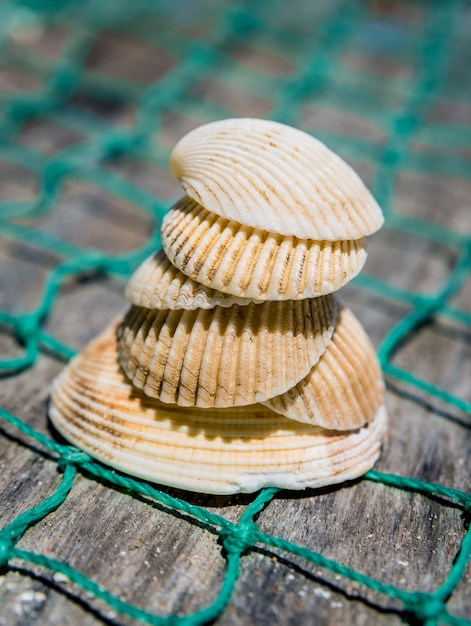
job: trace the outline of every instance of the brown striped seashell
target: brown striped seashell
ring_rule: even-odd
[[[339,431],[356,429],[371,421],[384,401],[384,383],[375,350],[360,323],[349,309],[342,308],[330,343],[318,362],[312,369],[308,376],[284,394],[263,402],[267,407],[289,418]]]
[[[240,297],[256,300],[295,300],[320,296],[338,290],[360,272],[366,259],[365,239],[337,241],[315,241],[280,235],[242,225],[234,221],[225,219],[209,212],[186,195],[172,207],[163,220],[161,233],[164,250],[171,263],[192,279],[210,288]]]
[[[234,305],[228,308],[217,307],[207,310],[168,310],[148,309],[132,306],[125,317],[119,331],[119,359],[124,371],[133,384],[148,395],[167,403],[175,403],[181,406],[222,407],[245,405],[263,401],[286,392],[306,376],[325,350],[331,338],[337,315],[337,305],[332,295],[319,298],[297,301],[250,303],[244,306]]]
[[[297,129],[269,120],[240,118],[217,121],[199,127],[187,134],[176,145],[170,157],[170,171],[182,184],[189,196],[208,210],[222,217],[253,228],[302,239],[327,240],[349,240],[362,238],[378,230],[383,222],[382,212],[365,185],[349,165],[317,139]]]
[[[193,280],[174,267],[166,256],[163,250],[159,250],[146,259],[136,270],[127,284],[125,293],[128,300],[134,305],[147,308],[170,309],[183,309],[194,310],[199,308],[208,309],[216,306],[229,307],[234,304],[247,305],[251,300],[235,296],[211,289]]]
[[[346,433],[337,433],[287,419],[260,405],[228,409],[184,409],[164,404],[137,391],[130,385],[117,363],[116,327],[111,327],[87,346],[84,351],[72,360],[54,382],[51,396],[50,417],[57,430],[69,441],[104,463],[132,475],[168,486],[214,494],[229,494],[255,491],[263,487],[299,489],[329,485],[356,478],[371,469],[377,459],[386,430],[386,413],[382,406],[367,427]]]

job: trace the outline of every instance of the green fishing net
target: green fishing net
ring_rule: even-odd
[[[75,353],[45,323],[57,307],[60,290],[72,279],[101,275],[125,281],[140,262],[159,245],[159,222],[172,199],[174,188],[144,183],[138,173],[150,167],[165,172],[171,143],[166,133],[173,116],[194,125],[236,115],[272,118],[315,134],[343,157],[364,167],[370,178],[369,185],[386,215],[386,231],[416,238],[454,251],[454,260],[438,286],[425,292],[386,281],[365,271],[355,280],[355,290],[403,307],[401,317],[383,337],[378,352],[387,379],[469,414],[471,405],[465,396],[435,385],[394,358],[405,341],[437,315],[465,329],[471,328],[471,315],[456,296],[468,280],[471,266],[471,235],[449,217],[398,211],[395,202],[400,176],[406,173],[452,177],[458,181],[470,180],[471,90],[468,37],[471,32],[471,9],[459,0],[409,2],[345,0],[285,3],[280,0],[233,2],[173,0],[82,0],[6,0],[0,3],[0,159],[2,167],[21,168],[24,191],[9,198],[7,174],[0,195],[0,236],[6,241],[47,251],[54,255],[38,302],[29,309],[0,310],[1,331],[18,347],[13,356],[0,354],[0,366],[4,377],[16,377],[33,366],[43,352],[65,361]],[[471,625],[471,621],[449,609],[455,588],[464,580],[471,556],[471,535],[468,531],[471,495],[442,485],[396,474],[369,471],[364,480],[412,494],[440,499],[441,505],[462,509],[464,530],[458,550],[441,585],[427,592],[417,580],[415,592],[381,581],[298,544],[261,531],[256,516],[276,498],[278,489],[266,489],[253,496],[238,523],[158,488],[107,469],[87,455],[37,431],[6,408],[0,408],[1,420],[23,433],[23,444],[34,442],[36,453],[53,456],[62,475],[59,487],[37,505],[19,514],[0,533],[0,572],[5,575],[13,563],[24,562],[60,574],[119,613],[149,624],[205,624],[224,614],[240,574],[241,559],[257,546],[276,549],[358,584],[360,590],[380,592],[403,620],[417,623]],[[226,560],[225,575],[215,598],[208,606],[190,614],[161,616],[121,599],[64,561],[18,546],[26,531],[66,503],[77,472],[195,519],[205,529],[219,537]],[[154,219],[143,243],[125,253],[79,245],[40,225],[61,206],[66,182],[82,181],[128,203]],[[44,135],[44,150],[29,146],[27,138],[39,122],[54,128],[55,145]],[[142,54],[129,73],[123,56],[135,54],[137,42]],[[132,177],[123,175],[120,166],[127,158],[137,164]],[[366,72],[364,59],[374,57],[382,72]],[[336,112],[338,121],[323,125],[322,111]],[[454,103],[454,120],[447,118],[445,102]],[[29,180],[35,180],[36,192],[28,195]],[[349,112],[348,128],[340,114]]]

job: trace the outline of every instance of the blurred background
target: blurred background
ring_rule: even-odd
[[[204,122],[234,116],[265,117],[294,125],[316,136],[351,163],[372,190],[387,216],[386,228],[371,244],[368,272],[408,290],[439,288],[457,251],[442,249],[442,244],[460,244],[452,231],[469,231],[471,116],[470,46],[471,18],[469,3],[453,0],[409,1],[389,0],[217,2],[181,0],[13,1],[0,3],[0,217],[5,220],[0,233],[24,241],[41,235],[45,248],[69,257],[91,249],[122,256],[121,275],[126,276],[158,242],[158,220],[182,191],[167,171],[168,152],[179,137]],[[24,267],[30,281],[6,306],[32,307],[37,302],[39,286],[50,268],[34,262],[34,268]],[[403,265],[393,278],[387,268],[398,255]],[[424,273],[418,249],[435,268]],[[26,258],[14,259],[15,281]],[[373,253],[387,244],[391,257]],[[3,252],[12,244],[9,238],[3,242]]]

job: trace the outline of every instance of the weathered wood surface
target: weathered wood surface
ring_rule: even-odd
[[[207,605],[215,597],[227,565],[215,537],[185,516],[79,475],[69,497],[59,509],[27,532],[19,545],[68,563],[125,600],[162,615],[189,613]],[[461,511],[440,501],[361,480],[347,485],[300,493],[281,492],[257,519],[262,530],[308,547],[357,570],[405,589],[430,591],[442,583],[454,559],[465,529]],[[221,626],[253,624],[291,625],[376,624],[396,626],[402,623],[394,601],[291,556],[260,548],[243,556],[241,575],[228,608],[216,622]],[[471,488],[470,416],[391,379],[386,392],[391,431],[376,469],[416,477],[467,491]],[[0,625],[97,626],[101,624],[130,624],[133,620],[119,616],[63,578],[19,562],[0,579]],[[121,253],[143,244],[152,228],[152,221],[136,208],[83,183],[66,183],[53,213],[31,223],[81,246]],[[471,332],[440,318],[424,326],[402,346],[394,361],[427,380],[470,401]],[[0,425],[0,525],[4,525],[51,493],[60,479],[55,463],[12,427]],[[398,286],[428,292],[441,287],[456,257],[452,249],[386,230],[371,239],[367,271]],[[126,308],[122,281],[92,276],[67,282],[45,326],[58,338],[79,349]],[[447,207],[446,224],[458,229],[470,228],[467,200],[471,195],[471,183],[439,176],[403,174],[398,179],[395,209],[441,221],[441,208]],[[5,238],[0,240],[1,310],[29,309],[37,303],[46,276],[57,261],[53,253]],[[43,353],[34,366],[18,375],[1,379],[0,404],[45,434],[53,434],[47,418],[47,401],[51,382],[64,364]],[[341,298],[359,317],[376,345],[407,312],[407,308],[363,291],[353,284],[342,289]],[[170,198],[180,191],[161,170],[124,159],[111,166],[139,184]],[[49,154],[78,139],[44,120],[26,125],[22,141]],[[26,198],[35,196],[34,176],[10,165],[0,164],[1,197]],[[237,521],[252,496],[217,497],[168,491]],[[448,606],[455,614],[471,618],[470,574],[469,568]],[[169,116],[165,129],[168,144],[187,130],[188,120]],[[0,335],[0,356],[16,356],[21,350],[4,329]],[[322,117],[322,124],[339,127],[338,114],[310,106],[305,115]],[[237,113],[264,115],[263,106],[253,114],[254,104],[239,94]],[[471,307],[471,290],[468,282],[457,300],[464,309]],[[352,128],[356,118],[342,115],[342,132]],[[129,114],[124,106],[113,111],[115,118]],[[245,62],[250,62],[250,50],[243,50]],[[372,173],[364,167],[360,172],[367,179]],[[447,119],[454,118],[451,104]],[[264,62],[254,53],[254,63]]]

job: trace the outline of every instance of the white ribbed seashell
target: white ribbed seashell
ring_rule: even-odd
[[[117,359],[116,331],[112,326],[87,346],[84,351],[72,360],[54,382],[51,396],[50,417],[57,430],[69,441],[106,464],[135,476],[173,487],[215,494],[229,494],[254,491],[269,486],[292,489],[324,486],[356,478],[372,468],[379,454],[387,423],[385,410],[382,406],[369,426],[355,431],[340,434],[287,419],[260,405],[228,409],[184,409],[164,404],[134,389],[120,370]]]
[[[169,309],[183,309],[194,310],[199,308],[208,309],[216,306],[229,307],[235,304],[247,305],[251,300],[224,293],[207,287],[189,278],[174,266],[170,262],[162,249],[146,259],[136,270],[126,286],[126,296],[131,303],[137,306],[148,308]]]
[[[331,338],[337,315],[337,305],[332,295],[310,300],[260,303],[250,303],[245,306],[217,307],[207,310],[162,310],[131,307],[120,328],[119,337],[120,362],[126,374],[135,386],[149,395],[167,403],[175,403],[181,406],[218,407],[246,405],[265,400],[285,392],[305,377],[324,352]]]
[[[267,120],[239,118],[217,121],[199,127],[187,134],[176,145],[170,157],[170,171],[183,185],[189,196],[209,210],[223,217],[254,228],[303,239],[328,240],[359,239],[378,230],[383,222],[382,212],[366,187],[354,170],[321,142],[304,132],[279,123]]]
[[[161,232],[163,249],[171,263],[192,279],[210,288],[240,297],[256,300],[295,300],[323,295],[338,290],[360,272],[366,259],[365,239],[336,241],[324,241],[306,240],[276,234],[242,225],[232,220],[228,220],[208,211],[186,195],[172,207],[163,220]]]
[[[375,351],[362,326],[350,310],[344,308],[340,310],[332,338],[325,352],[306,378],[282,395],[263,402],[267,407],[289,418],[335,430],[350,430],[361,427],[372,419],[384,401],[384,383]]]

